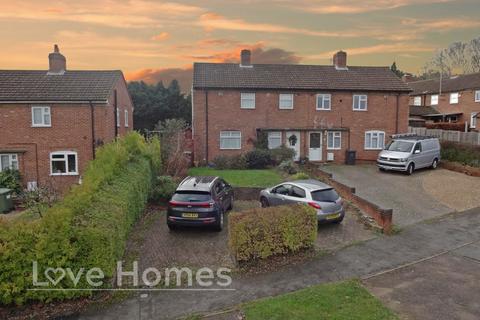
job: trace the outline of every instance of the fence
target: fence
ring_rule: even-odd
[[[439,138],[441,140],[450,141],[467,144],[476,145],[480,145],[480,133],[476,132],[466,132],[456,131],[437,129],[428,129],[420,127],[409,127],[409,133],[413,133],[417,135],[424,136],[431,136]]]

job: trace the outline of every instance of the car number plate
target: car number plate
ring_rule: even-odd
[[[195,219],[198,218],[198,213],[182,213],[182,217],[187,218],[191,218]]]
[[[335,213],[337,214],[331,214],[326,216],[326,219],[329,220],[335,219],[339,217],[340,217],[340,213]]]

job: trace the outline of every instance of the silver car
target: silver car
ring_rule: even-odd
[[[317,217],[319,222],[329,222],[340,223],[343,219],[345,215],[345,211],[343,205],[343,200],[331,186],[316,180],[310,179],[308,180],[298,180],[290,182],[285,182],[271,188],[265,189],[260,192],[260,201],[263,207],[283,205],[298,203],[302,203],[311,206],[317,210]]]
[[[438,138],[418,136],[410,134],[405,134],[401,135],[394,135],[392,140],[379,155],[377,160],[377,164],[380,170],[390,170],[403,171],[408,174],[412,174],[417,169],[430,167],[434,169],[437,167],[440,160],[440,144]]]

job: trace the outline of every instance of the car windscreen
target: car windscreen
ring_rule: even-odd
[[[411,152],[412,148],[413,148],[414,144],[413,142],[403,141],[399,141],[393,140],[387,145],[386,150],[392,151],[403,152]]]
[[[173,195],[172,199],[173,201],[184,202],[203,202],[208,201],[212,198],[211,197],[210,193],[206,192],[190,191],[178,191]]]
[[[338,200],[339,196],[336,191],[332,188],[328,189],[326,189],[314,191],[311,192],[312,199],[316,201],[323,202],[334,202]]]

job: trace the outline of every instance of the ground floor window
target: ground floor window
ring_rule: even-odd
[[[282,133],[280,132],[268,132],[268,148],[271,149],[277,148],[281,146],[282,144]]]
[[[239,131],[221,131],[220,134],[220,149],[226,149],[224,150],[233,149],[241,149],[241,132]]]
[[[7,169],[13,169],[18,170],[18,158],[17,154],[0,154],[0,172]]]
[[[472,128],[476,128],[477,121],[477,117],[479,113],[480,112],[473,112],[475,113],[471,113],[470,127]]]
[[[367,131],[365,134],[365,149],[368,150],[380,150],[384,148],[385,138],[385,132],[381,131]]]
[[[337,150],[341,149],[341,132],[337,131],[331,131],[327,132],[327,149],[332,150]]]
[[[78,160],[77,153],[72,151],[59,151],[57,152],[53,152],[50,154],[51,170],[52,175],[78,175]]]

